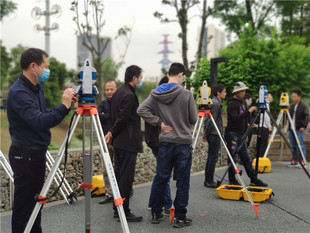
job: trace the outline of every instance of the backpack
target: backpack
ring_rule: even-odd
[[[160,130],[158,126],[154,126],[146,122],[145,123],[145,141],[148,147],[152,149],[153,150],[157,150],[159,146],[159,141],[158,137],[159,137]]]

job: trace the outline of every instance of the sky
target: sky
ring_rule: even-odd
[[[133,64],[140,66],[143,70],[144,77],[149,76],[161,76],[161,66],[158,62],[162,59],[162,55],[157,53],[164,47],[159,42],[163,40],[163,34],[170,34],[168,39],[173,43],[169,44],[169,50],[174,52],[168,56],[172,62],[182,62],[181,49],[181,39],[177,38],[180,31],[180,27],[178,23],[171,23],[163,24],[156,18],[152,15],[156,11],[163,12],[165,17],[175,18],[176,13],[174,8],[167,6],[161,4],[161,0],[104,0],[104,12],[105,26],[103,27],[102,36],[108,36],[112,38],[112,56],[114,60],[119,61],[119,51],[124,51],[124,44],[121,39],[114,40],[118,29],[126,25],[133,26],[132,37],[125,59],[125,63],[119,71],[118,79],[123,80],[126,67]],[[1,39],[5,47],[9,50],[19,44],[29,47],[45,48],[45,39],[43,31],[39,32],[34,32],[34,26],[37,24],[44,26],[45,22],[44,16],[37,20],[31,18],[31,12],[34,7],[38,7],[45,11],[45,0],[12,0],[18,4],[16,12],[2,19],[1,26]],[[61,62],[65,63],[67,68],[72,68],[76,69],[77,59],[77,41],[75,33],[77,27],[73,19],[74,13],[70,9],[72,0],[50,0],[51,7],[55,4],[61,5],[62,13],[60,17],[50,16],[50,24],[59,23],[59,31],[51,31],[50,42],[50,57],[55,57]],[[188,45],[189,49],[188,54],[189,61],[194,61],[197,48],[197,31],[201,23],[199,16],[202,6],[200,3],[199,7],[195,6],[190,10],[189,14],[192,18],[188,27]],[[220,24],[218,20],[209,18],[206,24],[213,24],[224,30],[224,26]],[[84,6],[84,0],[79,0],[81,11]]]

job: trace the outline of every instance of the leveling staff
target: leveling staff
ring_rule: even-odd
[[[42,50],[34,48],[30,48],[21,55],[20,61],[22,72],[19,77],[11,87],[9,91],[7,102],[7,113],[9,124],[9,130],[12,142],[9,153],[9,158],[12,169],[14,173],[14,183],[15,187],[14,194],[14,200],[12,218],[12,233],[19,233],[23,232],[30,217],[36,203],[35,195],[40,193],[44,182],[46,155],[47,148],[50,143],[51,137],[50,129],[60,123],[68,112],[70,108],[77,100],[74,90],[69,88],[64,91],[62,98],[62,104],[52,109],[47,109],[45,103],[44,94],[39,82],[44,82],[49,76],[49,59],[47,53]],[[30,232],[42,232],[40,211]]]

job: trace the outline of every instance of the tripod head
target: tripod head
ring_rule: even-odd
[[[280,107],[289,107],[289,98],[288,93],[281,93],[280,100]]]
[[[210,97],[211,91],[210,87],[208,87],[207,82],[208,81],[204,80],[203,84],[200,88],[200,96],[197,102],[199,111],[200,110],[204,110],[209,109],[209,105],[213,104],[212,103],[212,101]]]
[[[267,100],[268,91],[266,86],[265,85],[261,85],[259,91],[258,99],[257,101],[259,110],[260,109],[267,109],[267,103],[269,103],[268,98]]]
[[[97,73],[95,68],[91,67],[90,60],[86,59],[83,66],[80,69],[79,75],[78,75],[80,80],[79,81],[80,86],[78,87],[78,91],[76,92],[80,95],[78,102],[80,104],[92,104],[96,103],[94,98],[99,92],[96,86],[92,86],[96,81],[96,77]]]

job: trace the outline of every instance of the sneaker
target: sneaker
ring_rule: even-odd
[[[233,180],[232,180],[229,182],[231,186],[232,185],[240,185],[238,186],[242,185],[235,179]]]
[[[217,188],[217,183],[212,181],[211,183],[207,182],[204,182],[204,186],[210,188]]]
[[[255,186],[259,186],[266,187],[269,185],[265,183],[261,180],[257,179],[254,180],[251,180],[251,185]]]
[[[113,202],[113,197],[111,196],[106,195],[99,203],[100,204],[106,204],[112,202]]]
[[[169,216],[170,214],[170,208],[164,208],[163,213],[164,216]]]
[[[185,219],[180,220],[182,219],[176,219],[175,218],[173,227],[176,228],[181,228],[185,226],[189,226],[192,225],[192,219],[188,218],[183,218]]]
[[[150,206],[146,209],[149,211],[153,210],[152,209]]]
[[[152,219],[151,223],[154,224],[159,224],[161,220],[162,221],[164,219],[164,215],[162,213],[158,214],[153,213],[152,215]]]
[[[290,162],[289,167],[294,167],[298,165],[298,163],[294,158],[291,160],[291,164]]]
[[[137,216],[133,214],[130,212],[125,214],[127,215],[126,216],[127,222],[141,222],[143,218],[142,216]],[[120,222],[120,220],[118,217],[117,221]]]

